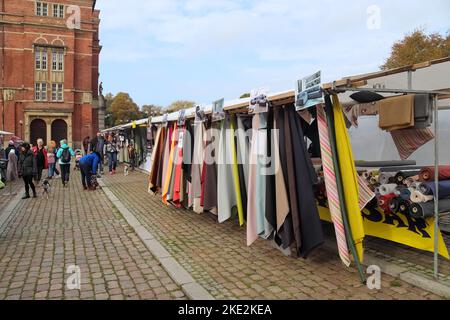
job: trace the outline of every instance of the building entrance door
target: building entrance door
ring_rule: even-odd
[[[47,142],[47,132],[46,123],[44,120],[40,119],[36,119],[31,122],[30,127],[30,142],[33,146],[37,145],[37,141],[39,138],[43,139],[45,145]]]

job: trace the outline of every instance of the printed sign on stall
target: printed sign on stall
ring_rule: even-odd
[[[219,121],[224,119],[225,118],[224,105],[224,98],[218,100],[213,102],[212,107],[213,108],[212,113],[212,120],[215,121]]]
[[[254,90],[251,91],[250,100],[249,111],[253,113],[263,113],[268,112],[269,103],[268,96],[268,90],[265,88],[262,88]]]
[[[298,111],[302,110],[324,103],[324,99],[322,90],[321,85],[321,71],[319,71],[314,74],[297,81],[296,94],[296,101],[295,103],[297,112]]]

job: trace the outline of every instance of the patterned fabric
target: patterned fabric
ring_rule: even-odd
[[[323,106],[320,104],[317,108],[317,117],[319,132],[324,176],[328,199],[328,203],[335,229],[339,255],[342,261],[346,266],[350,266],[350,256],[347,244],[341,209],[341,205],[339,199],[335,171],[332,158],[328,127]]]
[[[422,129],[417,129],[414,128],[410,129],[396,130],[391,132],[392,137],[402,160],[408,159],[415,151],[428,142],[432,140],[435,136],[432,130],[428,128]]]
[[[368,203],[374,199],[376,195],[375,194],[369,187],[366,182],[362,177],[358,175],[359,193],[359,204],[361,211],[366,207]]]

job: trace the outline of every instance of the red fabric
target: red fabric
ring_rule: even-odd
[[[44,161],[44,169],[48,169],[48,156],[47,151],[44,147],[43,149]],[[36,156],[37,156],[38,151],[38,147],[37,146],[33,146],[32,150],[35,157]]]
[[[378,199],[378,204],[381,209],[386,213],[392,213],[392,211],[390,207],[390,200],[394,199],[397,196],[394,194],[390,194],[385,196],[380,196]]]
[[[182,149],[183,144],[179,145],[178,143],[178,150],[177,163],[173,164],[176,166],[175,170],[174,191],[173,202],[176,207],[181,207],[180,198],[181,200],[181,186],[182,180],[181,182],[182,165],[183,151],[183,147]],[[184,126],[183,128],[179,130],[184,134],[185,130]]]
[[[433,167],[427,167],[422,169],[419,175],[419,180],[422,182],[435,181],[435,168]],[[439,169],[439,181],[448,180],[450,180],[450,166],[440,166]]]

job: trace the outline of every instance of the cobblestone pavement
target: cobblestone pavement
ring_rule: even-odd
[[[0,191],[0,211],[4,208],[6,208],[10,202],[14,197],[14,196],[7,195],[10,193],[10,182],[7,182],[7,184],[5,188],[1,190]],[[11,187],[11,191],[12,193],[16,193],[23,192],[23,187],[21,181],[17,181],[12,183]]]
[[[72,173],[72,180],[67,188],[63,190],[60,179],[51,181],[53,190],[49,200],[41,196],[37,199],[21,200],[10,216],[7,226],[0,230],[0,299],[182,299],[186,296],[163,269],[119,213],[110,203],[102,191],[88,192],[81,189],[78,173]],[[81,290],[69,290],[66,285],[67,281],[71,274],[66,272],[69,265],[78,265],[81,271]]]
[[[105,176],[104,181],[110,189],[125,205],[154,235],[186,270],[207,290],[216,298],[221,299],[438,299],[439,297],[399,280],[383,274],[381,291],[374,291],[361,284],[355,268],[345,269],[336,254],[324,249],[319,249],[308,260],[296,259],[284,256],[267,241],[260,240],[253,246],[248,248],[245,243],[245,231],[234,221],[218,224],[215,217],[208,214],[198,215],[190,211],[176,209],[163,205],[159,196],[152,196],[147,193],[147,175],[135,172],[126,177],[121,174],[113,176]]]

